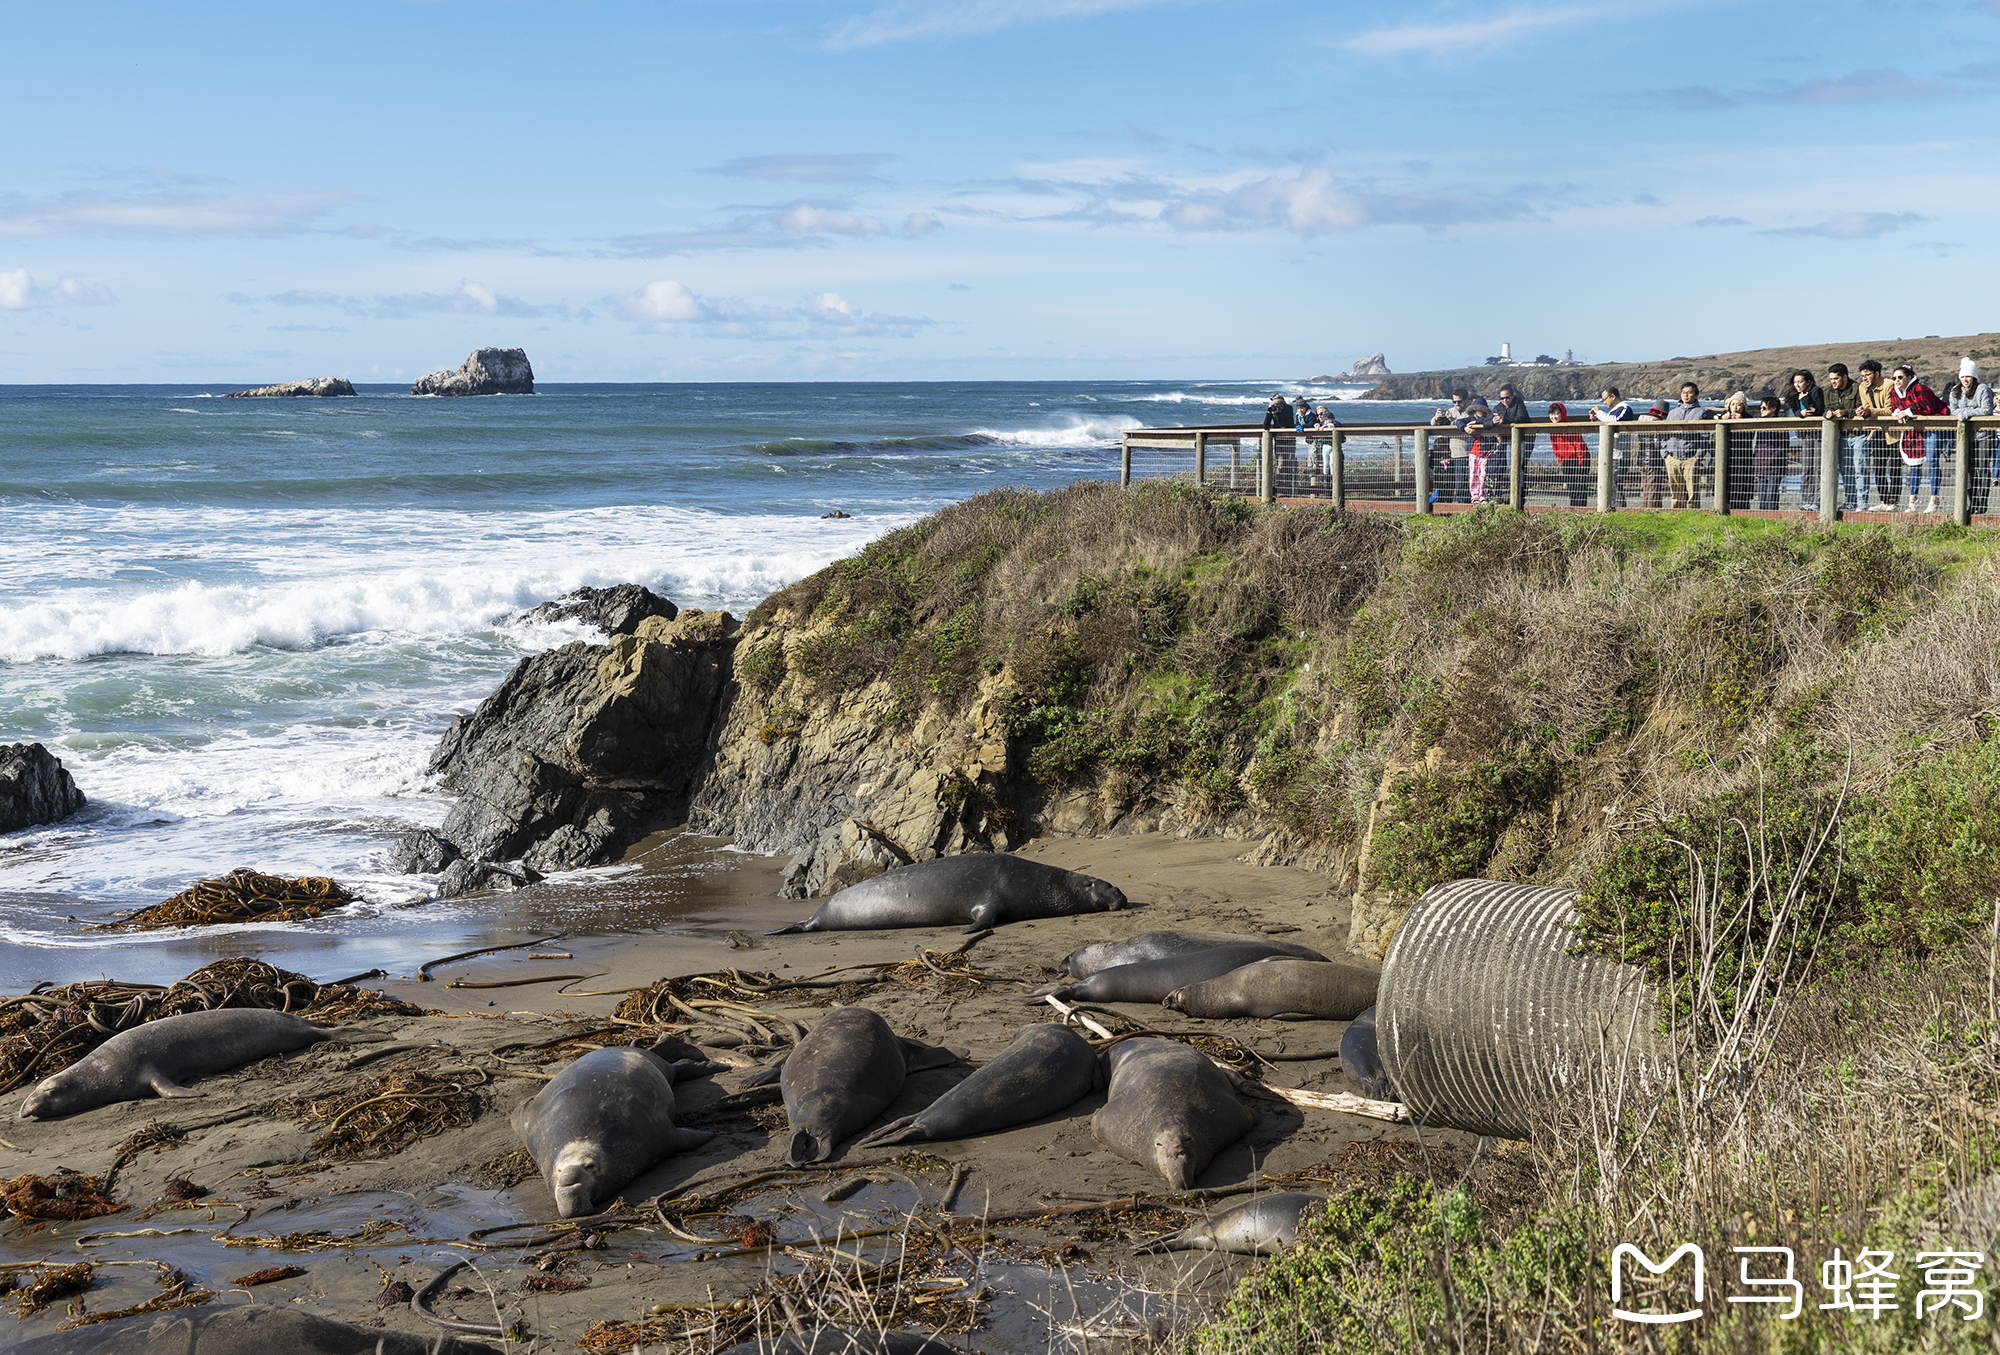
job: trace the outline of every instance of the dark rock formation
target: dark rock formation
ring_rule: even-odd
[[[308,397],[354,396],[356,392],[347,379],[338,377],[323,377],[298,380],[228,393],[228,398],[281,397]]]
[[[460,858],[458,847],[428,828],[414,828],[399,834],[391,848],[387,864],[392,872],[406,874],[438,874]]]
[[[55,822],[82,810],[87,801],[59,760],[39,744],[0,745],[0,833]]]
[[[453,722],[428,765],[458,797],[442,834],[475,862],[520,857],[537,870],[565,869],[602,863],[682,812],[706,748],[711,724],[729,674],[738,626],[725,612],[682,612],[672,620],[654,615],[603,647],[577,642],[523,660],[475,712]]]
[[[411,395],[466,396],[500,394],[531,394],[534,390],[533,371],[523,349],[482,348],[477,350],[455,371],[438,371],[419,379],[411,388]]]
[[[482,889],[507,891],[527,887],[542,880],[543,876],[535,870],[525,867],[509,867],[490,862],[477,862],[461,858],[452,862],[443,872],[433,894],[437,899],[448,899]]]
[[[635,634],[641,622],[655,615],[671,622],[679,612],[672,602],[635,583],[626,583],[607,588],[584,587],[528,610],[518,619],[548,622],[580,620],[597,626],[612,636]]]

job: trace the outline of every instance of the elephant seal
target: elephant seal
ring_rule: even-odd
[[[442,1335],[417,1335],[357,1326],[271,1304],[245,1304],[184,1310],[52,1333],[9,1345],[16,1355],[270,1355],[274,1351],[287,1355],[501,1355],[498,1346]]]
[[[1351,1019],[1374,1002],[1380,976],[1374,971],[1336,963],[1285,958],[1256,961],[1217,977],[1172,991],[1163,1000],[1164,1006],[1190,1016],[1207,1018],[1258,1017],[1293,1019]]]
[[[1177,1191],[1188,1189],[1219,1153],[1259,1123],[1261,1114],[1236,1096],[1233,1079],[1203,1053],[1177,1041],[1155,1038],[1137,1038],[1112,1046],[1105,1056],[1109,1069],[1108,1102],[1092,1117],[1092,1136],[1123,1158],[1158,1171]]]
[[[1380,1059],[1376,1039],[1376,1009],[1371,1006],[1354,1019],[1343,1034],[1340,1045],[1340,1057],[1344,1074],[1360,1095],[1375,1100],[1394,1101],[1399,1099],[1389,1081]]]
[[[713,1137],[712,1131],[681,1128],[674,1125],[675,1101],[672,1085],[676,1078],[709,1071],[709,1064],[671,1063],[654,1051],[629,1048],[601,1048],[569,1064],[537,1094],[513,1108],[509,1120],[542,1173],[562,1219],[596,1214],[633,1180],[667,1156],[697,1148]]]
[[[1281,1193],[1264,1196],[1226,1210],[1177,1232],[1133,1247],[1135,1254],[1187,1250],[1206,1250],[1253,1255],[1268,1255],[1296,1242],[1302,1214],[1308,1209],[1323,1204],[1326,1197],[1300,1193]]]
[[[749,1341],[726,1349],[720,1355],[962,1355],[955,1347],[916,1332],[902,1331],[850,1331],[834,1328],[820,1328],[808,1334],[791,1333],[777,1338]]]
[[[336,1031],[291,1014],[254,1007],[193,1012],[148,1022],[117,1034],[76,1063],[39,1083],[21,1105],[21,1116],[53,1119],[110,1104],[143,1098],[149,1091],[161,1097],[198,1097],[205,1094],[183,1085],[187,1081],[233,1069],[275,1054],[290,1052],[336,1036]]]
[[[1215,932],[1160,930],[1120,940],[1095,943],[1073,951],[1063,960],[1062,970],[1074,979],[1082,979],[1107,968],[1234,945],[1265,945],[1275,952],[1310,960],[1326,960],[1325,956],[1305,946],[1272,940],[1268,937]]]
[[[971,1137],[1019,1125],[1067,1109],[1100,1085],[1101,1068],[1091,1045],[1067,1027],[1051,1022],[1026,1026],[1008,1048],[917,1114],[906,1116],[868,1134],[856,1144],[860,1148]]]
[[[864,1127],[896,1099],[908,1073],[961,1061],[961,1053],[897,1037],[879,1015],[866,1007],[833,1008],[785,1059],[780,1079],[791,1135],[786,1158],[795,1165],[831,1159],[838,1144]]]
[[[1033,1004],[1050,995],[1066,1002],[1092,1001],[1159,1002],[1174,990],[1220,976],[1243,966],[1268,958],[1289,958],[1262,943],[1221,947],[1103,969],[1080,981],[1042,985],[1020,1000]]]
[[[1122,892],[1104,880],[1003,853],[974,853],[936,858],[891,870],[836,892],[809,919],[767,933],[773,935],[835,930],[864,930],[962,924],[969,933],[1013,921],[1119,910],[1128,902]]]

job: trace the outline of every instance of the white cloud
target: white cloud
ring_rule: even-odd
[[[1886,233],[1926,222],[1931,218],[1917,213],[1859,212],[1844,213],[1811,225],[1771,229],[1760,232],[1765,235],[1796,238],[1812,237],[1841,240],[1874,239]]]
[[[457,295],[464,298],[475,309],[489,313],[497,312],[499,305],[499,300],[493,289],[481,283],[469,281],[462,285]]]
[[[1593,5],[1570,5],[1551,9],[1517,8],[1486,19],[1447,18],[1374,29],[1339,41],[1336,45],[1369,56],[1393,56],[1424,52],[1445,57],[1483,54],[1483,49],[1506,45],[1546,29],[1570,26],[1582,21],[1616,15],[1616,11]]]
[[[883,234],[885,227],[877,217],[859,216],[835,210],[800,204],[778,218],[779,229],[806,234],[834,234],[861,237]]]
[[[866,313],[860,305],[834,291],[811,293],[790,309],[753,305],[737,299],[703,297],[676,279],[653,280],[635,292],[604,298],[612,313],[645,331],[669,333],[687,325],[706,337],[788,341],[830,335],[846,338],[859,336],[906,337],[935,322],[925,318]]]
[[[826,35],[827,46],[840,50],[911,39],[950,39],[983,35],[1024,24],[1082,18],[1112,11],[1129,11],[1170,0],[931,0],[927,3],[891,3],[833,27]]]
[[[392,319],[408,318],[423,313],[479,314],[523,318],[550,316],[562,319],[589,321],[595,313],[567,298],[548,304],[532,303],[498,293],[492,286],[476,280],[464,280],[456,291],[365,296],[352,296],[320,291],[294,290],[257,297],[239,292],[228,293],[224,299],[233,304],[254,305],[264,302],[289,307],[336,308],[351,316]]]
[[[1178,230],[1203,231],[1279,227],[1307,237],[1338,230],[1354,230],[1367,223],[1368,214],[1359,200],[1339,187],[1328,170],[1314,169],[1288,180],[1273,176],[1252,181],[1227,191],[1205,190],[1186,195],[1168,205],[1162,216]]]
[[[22,310],[39,308],[51,304],[82,306],[113,304],[116,298],[103,284],[87,283],[72,276],[63,276],[47,287],[36,285],[28,271],[24,268],[0,272],[0,310]]]
[[[834,291],[807,296],[801,305],[801,311],[807,318],[831,323],[852,324],[859,320],[861,313],[860,308]]]
[[[922,212],[912,212],[906,218],[902,233],[909,238],[922,238],[940,229],[942,224],[937,217],[930,213]]]
[[[330,192],[297,192],[254,194],[203,194],[182,192],[124,196],[79,189],[50,198],[0,197],[0,236],[87,235],[148,236],[179,234],[278,234],[303,230],[333,207],[350,199],[349,194]]]
[[[671,324],[708,319],[708,313],[702,302],[688,287],[676,280],[658,280],[649,283],[637,292],[626,296],[606,299],[618,318],[646,324]]]

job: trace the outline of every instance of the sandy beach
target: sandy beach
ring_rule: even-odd
[[[790,976],[911,959],[920,950],[949,951],[966,940],[954,929],[761,936],[817,906],[775,897],[776,862],[741,856],[727,892],[737,896],[670,931],[585,935],[439,967],[431,983],[402,975],[368,985],[442,1014],[376,1018],[343,1029],[357,1036],[204,1081],[201,1101],[126,1103],[51,1122],[20,1120],[12,1097],[0,1125],[14,1174],[106,1173],[132,1135],[162,1120],[187,1132],[174,1147],[140,1151],[120,1170],[112,1193],[128,1208],[97,1219],[0,1226],[0,1262],[91,1257],[100,1278],[81,1300],[87,1312],[111,1311],[157,1295],[154,1260],[170,1262],[226,1303],[287,1304],[334,1319],[414,1332],[431,1331],[405,1304],[377,1305],[387,1283],[420,1287],[445,1264],[473,1260],[441,1306],[469,1321],[519,1325],[545,1349],[572,1348],[596,1322],[658,1321],[654,1306],[742,1298],[799,1261],[765,1254],[695,1262],[708,1248],[645,1225],[607,1231],[600,1247],[534,1262],[565,1235],[533,1228],[488,1239],[538,1244],[489,1251],[463,1245],[472,1231],[554,1221],[556,1211],[507,1121],[507,1112],[589,1043],[629,1040],[611,1016],[627,992],[667,976],[737,969]],[[1135,905],[1119,912],[1006,925],[968,952],[977,979],[881,982],[858,995],[900,1034],[990,1058],[1051,1009],[1019,1000],[1076,946],[1162,928],[1189,927],[1273,935],[1347,961],[1347,908],[1311,870],[1243,865],[1244,843],[1147,835],[1036,840],[1023,854],[1114,881]],[[726,1200],[733,1227],[762,1220],[782,1244],[853,1228],[894,1227],[909,1211],[933,1220],[958,1163],[966,1167],[955,1205],[959,1215],[1002,1215],[1077,1196],[1169,1195],[1166,1182],[1098,1145],[1089,1131],[1097,1093],[1057,1117],[983,1138],[862,1154],[845,1145],[828,1170],[781,1177]],[[954,1231],[972,1240],[924,1266],[991,1292],[990,1303],[945,1306],[981,1326],[954,1341],[984,1352],[1038,1350],[1079,1313],[1106,1334],[1223,1296],[1250,1259],[1199,1253],[1134,1258],[1128,1245],[1174,1228],[1185,1215],[1149,1208]],[[1263,1119],[1195,1182],[1202,1190],[1323,1189],[1381,1157],[1349,1145],[1419,1142],[1462,1161],[1471,1138],[1257,1100]],[[453,1125],[385,1157],[329,1161],[296,1109],[403,1068],[428,1069],[461,1087]],[[677,1087],[684,1120],[718,1132],[701,1150],[665,1160],[623,1192],[626,1202],[703,1193],[782,1166],[782,1107],[710,1110],[742,1085],[743,1069]],[[1274,1060],[1262,1072],[1271,1085],[1344,1092],[1337,1051],[1344,1022],[1193,1021],[1149,1004],[1112,1007],[1151,1029],[1224,1033]],[[913,1074],[884,1120],[916,1111],[968,1074],[965,1066]],[[834,990],[797,990],[758,1010],[810,1027]],[[857,1162],[891,1172],[837,1205],[819,1197]],[[69,1316],[60,1302],[14,1326],[9,1338],[52,1330]],[[564,1292],[523,1291],[528,1278],[548,1274],[589,1282]],[[285,1264],[304,1273],[254,1288],[232,1280]],[[213,1193],[191,1202],[165,1201],[168,1180],[185,1179]],[[557,973],[584,979],[479,988]]]

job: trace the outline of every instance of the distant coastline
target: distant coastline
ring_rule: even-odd
[[[1985,367],[2000,365],[2000,332],[1974,335],[1879,339],[1770,348],[1632,363],[1608,363],[1584,366],[1486,366],[1400,374],[1383,379],[1359,398],[1389,401],[1442,400],[1461,388],[1491,398],[1504,385],[1512,383],[1526,400],[1595,400],[1604,385],[1616,386],[1627,398],[1659,399],[1674,396],[1683,381],[1692,381],[1706,394],[1719,395],[1738,389],[1754,394],[1786,387],[1791,372],[1802,367],[1821,377],[1831,361],[1853,365],[1870,356],[1888,366],[1906,362],[1933,385],[1955,377],[1961,357],[1971,356]]]

